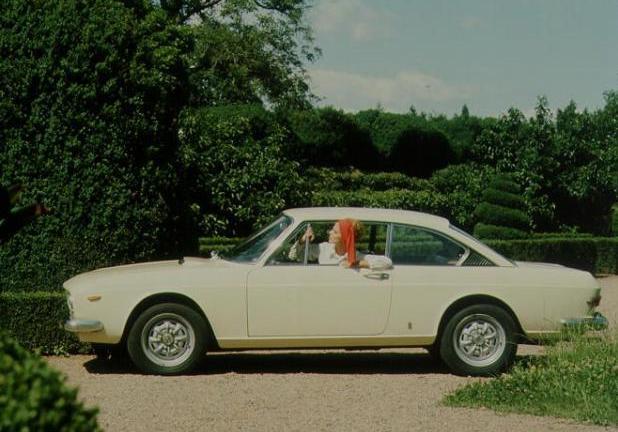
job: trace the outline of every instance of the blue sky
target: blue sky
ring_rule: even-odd
[[[581,108],[594,109],[603,106],[603,91],[618,90],[618,0],[372,0],[314,0],[309,16],[317,44],[323,51],[322,57],[308,67],[314,93],[323,98],[319,105],[332,105],[352,112],[381,104],[386,111],[406,112],[412,104],[420,112],[452,114],[459,112],[463,104],[467,104],[471,113],[479,115],[499,115],[513,105],[527,114],[532,113],[539,95],[547,96],[552,108],[564,107],[571,99]]]

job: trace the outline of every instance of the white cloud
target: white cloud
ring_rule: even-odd
[[[353,111],[375,107],[378,103],[388,111],[404,112],[412,105],[421,110],[431,110],[439,106],[452,105],[447,102],[461,103],[480,90],[476,87],[470,86],[451,85],[437,77],[416,71],[401,72],[393,76],[379,77],[325,69],[314,69],[309,71],[312,83],[312,89],[315,94],[324,98],[322,103]]]
[[[390,34],[392,28],[391,23],[393,19],[394,15],[387,12],[380,11],[373,8],[361,0],[320,0],[311,11],[311,17],[312,25],[316,34],[320,34],[335,33],[344,35],[355,41],[366,41]]]
[[[464,17],[459,21],[459,25],[464,29],[467,30],[471,30],[479,28],[482,26],[482,22],[479,17],[474,17],[468,16],[470,17]]]

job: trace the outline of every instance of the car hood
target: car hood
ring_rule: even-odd
[[[225,268],[238,267],[239,264],[228,261],[218,258],[197,258],[192,257],[181,260],[171,260],[132,264],[116,266],[98,269],[88,272],[82,273],[68,280],[64,284],[64,288],[70,291],[76,287],[85,285],[94,286],[102,283],[108,283],[112,280],[119,278],[134,277],[141,275],[148,276],[159,273],[167,275],[192,268]]]

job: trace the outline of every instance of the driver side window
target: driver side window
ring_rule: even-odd
[[[305,265],[305,258],[307,265],[318,264],[319,248],[320,243],[328,243],[329,232],[335,222],[316,221],[318,222],[307,222],[302,224],[284,241],[282,245],[271,257],[268,261],[266,265]],[[300,240],[309,227],[310,226],[314,236],[311,242],[304,242]]]
[[[462,246],[447,238],[432,231],[427,230],[412,226],[398,225],[394,225],[391,247],[391,258],[394,265],[421,265],[454,266],[465,253],[466,251]]]

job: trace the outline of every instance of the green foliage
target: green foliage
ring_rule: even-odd
[[[443,195],[427,191],[388,190],[386,191],[373,191],[361,190],[352,192],[342,191],[318,191],[313,194],[311,201],[311,206],[326,206],[343,207],[347,206],[358,207],[389,208],[419,211],[442,215],[445,213],[447,206],[446,199]]]
[[[559,111],[554,120],[544,97],[539,100],[535,117],[527,120],[520,111],[513,109],[481,133],[470,150],[470,157],[477,162],[495,167],[498,171],[514,173],[516,179],[523,187],[523,194],[533,226],[536,230],[553,231],[563,226],[570,226],[599,235],[608,235],[610,226],[609,211],[618,194],[618,123],[615,119],[618,112],[618,93],[609,91],[606,95],[606,104],[604,108],[592,113],[587,111],[577,112],[574,102]]]
[[[62,327],[69,316],[66,297],[63,293],[55,292],[29,291],[27,292],[4,292],[0,294],[0,328],[5,330],[23,346],[30,350],[38,350],[43,354],[60,354],[70,352],[87,351],[88,347],[77,340],[73,335],[66,332]]]
[[[525,238],[530,225],[529,216],[522,210],[526,207],[524,200],[519,194],[519,186],[508,175],[500,175],[493,178],[482,194],[482,202],[475,208],[475,215],[479,221],[475,227],[474,234],[480,238],[491,238],[506,239]]]
[[[441,132],[434,129],[413,125],[406,128],[398,135],[390,150],[387,161],[388,166],[392,170],[404,173],[411,176],[426,178],[430,177],[433,172],[445,167],[454,160],[454,155],[447,137]]]
[[[208,2],[193,0],[163,1],[174,6],[164,8],[186,22],[191,13],[198,13],[200,20],[195,20],[188,26],[196,45],[190,56],[191,67],[189,71],[191,102],[192,107],[217,106],[234,103],[253,104],[265,102],[271,106],[289,108],[307,108],[311,99],[307,82],[305,63],[314,61],[321,52],[313,46],[312,32],[306,21],[307,0],[224,0],[214,7],[208,6]]]
[[[494,170],[488,167],[471,164],[461,164],[457,165],[451,165],[441,170],[435,172],[431,177],[430,181],[434,189],[445,195],[448,208],[446,213],[451,221],[458,226],[471,231],[476,221],[474,210],[480,202],[482,195],[489,181],[494,176]]]
[[[343,191],[354,191],[363,189],[367,189],[373,191],[384,191],[392,189],[404,189],[413,191],[430,190],[434,189],[431,183],[425,179],[413,178],[401,173],[393,172],[367,173],[356,169],[343,171],[338,171],[326,168],[318,168],[310,167],[305,171],[305,175],[309,184],[310,190],[315,190],[328,191],[332,190]]]
[[[449,406],[484,407],[498,411],[564,417],[602,425],[618,425],[618,408],[616,404],[616,396],[618,392],[618,336],[607,333],[603,337],[594,339],[581,336],[569,342],[564,342],[549,348],[546,355],[534,357],[528,361],[517,364],[510,372],[490,381],[476,382],[459,389],[445,398],[444,402]]]
[[[0,330],[0,431],[45,431],[88,432],[100,430],[96,420],[97,409],[87,408],[77,399],[77,390],[69,387],[65,383],[65,378],[58,372],[49,367],[46,362],[37,355],[27,351],[5,333]]]
[[[618,273],[618,239],[612,238],[574,238],[545,238],[518,240],[486,240],[487,244],[498,252],[509,258],[516,260],[555,263],[595,273]]]
[[[37,285],[59,290],[61,282],[77,272],[105,265],[150,258],[179,249],[178,239],[183,237],[175,230],[178,182],[173,161],[177,147],[176,118],[186,98],[185,56],[191,45],[186,30],[170,22],[164,13],[147,2],[142,2],[140,12],[114,0],[69,0],[29,2],[6,0],[0,14],[0,135],[0,182],[15,181],[29,184],[23,198],[28,201],[42,196],[56,213],[21,231],[0,250],[0,286],[2,290],[28,290]]]
[[[612,208],[612,233],[614,237],[618,237],[618,204],[615,204]]]
[[[474,228],[474,235],[480,239],[493,239],[512,240],[525,238],[527,234],[525,231],[515,228],[478,222]]]
[[[294,137],[287,147],[287,156],[292,159],[312,166],[335,167],[352,167],[375,170],[379,169],[382,165],[380,153],[374,148],[369,132],[358,125],[353,116],[346,114],[342,111],[327,107],[309,110],[292,112],[287,115],[287,120]]]
[[[524,233],[529,224],[529,220],[526,214],[520,210],[508,208],[503,206],[486,202],[481,202],[476,210],[476,214],[481,222],[482,223],[499,226],[518,229]]]
[[[371,138],[375,147],[384,155],[386,169],[400,172],[413,176],[427,178],[435,171],[446,166],[456,159],[449,138],[440,128],[436,128],[433,119],[423,115],[419,116],[413,112],[405,114],[386,113],[377,109],[358,112],[355,117],[360,125],[371,133]]]
[[[303,181],[298,172],[298,164],[284,158],[282,147],[286,140],[286,131],[271,118],[269,113],[259,106],[227,107],[196,110],[185,113],[182,120],[182,141],[181,156],[186,170],[188,195],[193,201],[192,206],[200,219],[201,233],[208,235],[221,235],[244,236],[269,221],[284,208],[297,205],[305,200]]]

